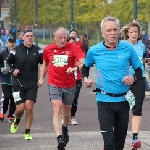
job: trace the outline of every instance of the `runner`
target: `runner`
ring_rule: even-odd
[[[52,101],[54,112],[53,121],[54,129],[56,133],[58,144],[57,148],[60,150],[64,150],[64,149],[69,141],[68,128],[69,123],[71,115],[71,108],[73,100],[75,95],[76,87],[76,81],[74,76],[74,72],[80,70],[83,64],[84,58],[84,54],[80,48],[72,43],[68,43],[67,40],[67,31],[64,27],[59,27],[54,31],[53,35],[54,34],[55,43],[48,46],[44,49],[43,58],[43,63],[41,69],[40,75],[39,86],[43,86],[43,80],[46,74],[48,68],[48,87],[50,96],[50,100]],[[78,66],[74,66],[76,61],[78,61],[79,62]],[[63,117],[63,126],[62,123],[62,115]]]
[[[6,64],[6,58],[7,58],[9,54],[11,49],[15,46],[15,41],[16,43],[15,39],[12,38],[8,38],[7,43],[6,41],[7,47],[7,49],[6,50],[1,52],[0,55],[0,76],[2,91],[3,91],[1,100],[0,105],[1,108],[0,113],[0,117],[1,121],[3,121],[6,113],[9,107],[9,112],[7,118],[8,116],[8,121],[11,122],[14,120],[15,105],[14,100],[12,94],[12,80],[11,82],[12,75],[11,70],[9,70],[8,66]]]
[[[37,86],[38,80],[38,64],[41,63],[42,65],[42,56],[43,50],[42,50],[38,47],[34,45],[33,44],[34,36],[32,30],[26,30],[25,29],[23,38],[25,43],[18,46],[17,46],[12,50],[11,50],[7,60],[8,65],[9,64],[13,64],[14,69],[13,74],[12,80],[13,94],[14,100],[16,104],[16,109],[15,114],[16,118],[12,124],[10,130],[12,134],[15,134],[18,130],[19,124],[24,113],[24,111],[26,111],[25,122],[25,130],[24,139],[27,140],[32,140],[32,137],[30,133],[30,129],[32,124],[33,118],[33,113],[34,103],[36,103],[37,94],[38,90],[38,84]]]
[[[133,84],[131,88],[131,90],[135,97],[135,104],[133,108],[132,109],[133,114],[132,121],[132,127],[133,137],[132,146],[131,150],[136,150],[141,147],[141,143],[139,139],[138,140],[138,135],[140,130],[142,119],[142,109],[143,101],[145,97],[145,70],[143,64],[142,66],[143,74],[143,78],[139,81]],[[130,23],[126,26],[122,32],[124,32],[124,34],[126,41],[130,43],[134,49],[138,56],[140,61],[144,64],[145,64],[146,60],[146,50],[145,46],[142,42],[138,41],[138,39],[140,35],[140,27],[138,22],[134,21]],[[131,65],[130,70],[130,75],[133,75],[135,72]]]
[[[75,71],[74,73],[76,81],[76,90],[74,99],[72,104],[71,113],[71,117],[70,124],[73,125],[77,125],[77,120],[75,119],[75,115],[77,111],[78,104],[78,100],[81,88],[82,88],[82,75],[80,71]],[[76,42],[74,37],[69,37],[68,42],[71,43],[75,44]]]
[[[100,126],[102,136],[103,134],[104,146],[104,150],[123,150],[128,127],[129,117],[129,103],[131,108],[134,99],[133,95],[129,90],[131,85],[137,80],[141,80],[142,76],[142,72],[141,68],[142,64],[139,59],[133,48],[129,43],[120,41],[118,43],[119,33],[120,29],[119,20],[113,17],[108,16],[102,20],[101,24],[101,28],[102,34],[104,41],[97,44],[90,48],[87,54],[83,67],[82,71],[84,80],[85,87],[90,88],[92,85],[92,80],[88,79],[90,67],[95,63],[96,67],[97,85],[97,89],[95,90],[96,94],[96,98],[98,109],[98,115]],[[134,76],[129,76],[128,71],[129,66],[129,62],[130,62],[135,71]]]

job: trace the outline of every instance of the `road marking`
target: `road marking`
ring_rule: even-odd
[[[87,92],[91,94],[96,94],[93,92]]]

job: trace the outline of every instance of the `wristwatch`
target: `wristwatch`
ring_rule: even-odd
[[[134,82],[137,82],[137,78],[134,74],[133,76],[134,78]]]

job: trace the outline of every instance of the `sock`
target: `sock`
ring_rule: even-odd
[[[21,119],[16,119],[15,124],[19,124]]]
[[[62,130],[64,131],[68,131],[67,127],[69,126],[65,127],[63,124],[62,126]]]
[[[138,139],[138,133],[133,133],[133,140]]]
[[[25,134],[26,134],[30,133],[30,129],[25,129]]]
[[[59,141],[62,139],[62,135],[59,135],[57,138],[58,142]]]

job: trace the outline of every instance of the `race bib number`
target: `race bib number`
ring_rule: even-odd
[[[130,111],[132,109],[135,104],[135,97],[131,91],[130,89],[125,96],[125,98],[128,102],[130,107]]]
[[[13,92],[13,97],[15,102],[16,104],[16,102],[21,100],[20,93],[21,92]]]
[[[54,61],[53,62],[54,66],[58,67],[62,67],[68,64],[68,55],[54,55]]]

